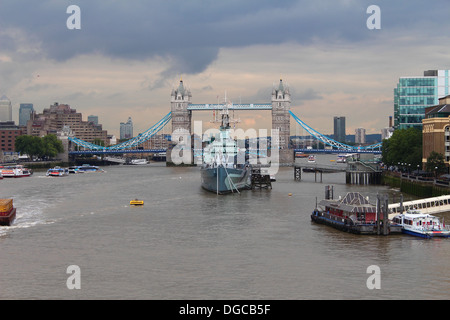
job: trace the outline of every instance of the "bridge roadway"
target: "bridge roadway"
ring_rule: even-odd
[[[254,103],[256,104],[232,104],[228,106],[228,110],[272,110],[272,104],[258,104]],[[224,106],[223,104],[189,104],[187,108],[187,110],[194,110],[198,111],[207,110],[221,110],[225,107]]]
[[[295,152],[312,153],[322,153],[341,154],[341,153],[348,154],[360,153],[375,154],[381,154],[382,152],[381,150],[377,150],[359,149],[305,149],[301,148],[299,149],[294,149],[294,153]]]
[[[428,214],[432,214],[446,212],[450,212],[450,195],[444,195],[446,196],[441,196],[403,202],[403,210],[404,212],[410,209],[416,209],[422,213]],[[400,213],[401,209],[401,202],[399,203],[394,203],[388,205],[390,213],[388,218],[392,219],[396,215]]]

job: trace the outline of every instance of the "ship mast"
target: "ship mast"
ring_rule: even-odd
[[[233,104],[227,100],[227,95],[225,91],[225,96],[224,101],[222,105],[222,108],[219,103],[217,104],[219,110],[221,107],[220,116],[221,114],[221,120],[217,119],[217,112],[216,114],[214,109],[213,112],[214,116],[214,120],[210,122],[219,123],[220,121],[221,125],[220,128],[223,129],[229,129],[231,123],[239,123],[241,119],[238,119],[234,118],[234,109],[233,112],[233,117],[230,117],[229,110],[229,109]]]

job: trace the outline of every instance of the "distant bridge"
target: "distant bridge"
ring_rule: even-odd
[[[93,154],[110,154],[163,152],[167,150],[142,150],[136,149],[137,147],[154,136],[166,126],[172,118],[172,113],[170,112],[146,131],[140,134],[136,137],[119,144],[107,147],[93,144],[75,137],[68,137],[70,141],[82,148],[82,150],[68,152],[70,155]],[[320,133],[309,126],[289,110],[289,113],[295,121],[307,131],[311,136],[333,149],[297,149],[293,150],[308,153],[316,152],[325,153],[367,153],[380,154],[382,143],[378,143],[367,146],[351,146],[332,139]],[[233,104],[227,108],[231,110],[272,110],[272,104]],[[219,110],[225,107],[221,104],[189,104],[188,110]]]

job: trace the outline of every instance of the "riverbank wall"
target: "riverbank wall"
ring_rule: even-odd
[[[391,187],[400,189],[401,192],[421,198],[433,197],[450,194],[450,187],[448,181],[442,181],[434,179],[428,179],[420,180],[420,177],[396,173],[387,172],[383,172],[381,180],[383,185],[387,185]]]

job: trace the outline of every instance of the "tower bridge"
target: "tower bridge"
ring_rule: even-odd
[[[170,112],[146,131],[138,136],[120,144],[107,147],[100,146],[89,142],[84,141],[72,136],[66,137],[72,146],[77,145],[80,149],[76,151],[70,151],[70,155],[87,154],[91,153],[100,154],[112,154],[144,152],[144,150],[135,151],[139,145],[151,138],[171,122],[172,130],[172,141],[178,142],[179,135],[192,134],[192,111],[223,110],[224,104],[195,104],[191,102],[192,96],[191,91],[185,87],[181,79],[178,87],[173,89],[170,98]],[[289,87],[280,79],[278,86],[274,86],[272,91],[270,103],[264,103],[232,104],[228,106],[228,110],[252,110],[256,111],[265,110],[270,110],[272,119],[272,129],[278,130],[278,139],[279,157],[280,163],[293,163],[294,157],[294,149],[290,148],[290,132],[291,128],[290,123],[292,118],[313,138],[332,148],[326,152],[345,153],[380,153],[381,143],[363,147],[356,147],[347,145],[330,138],[310,127],[291,111],[291,98]],[[168,161],[170,161],[170,152],[167,152]],[[160,152],[163,150],[149,150],[155,152]],[[322,151],[315,149],[316,153]]]

